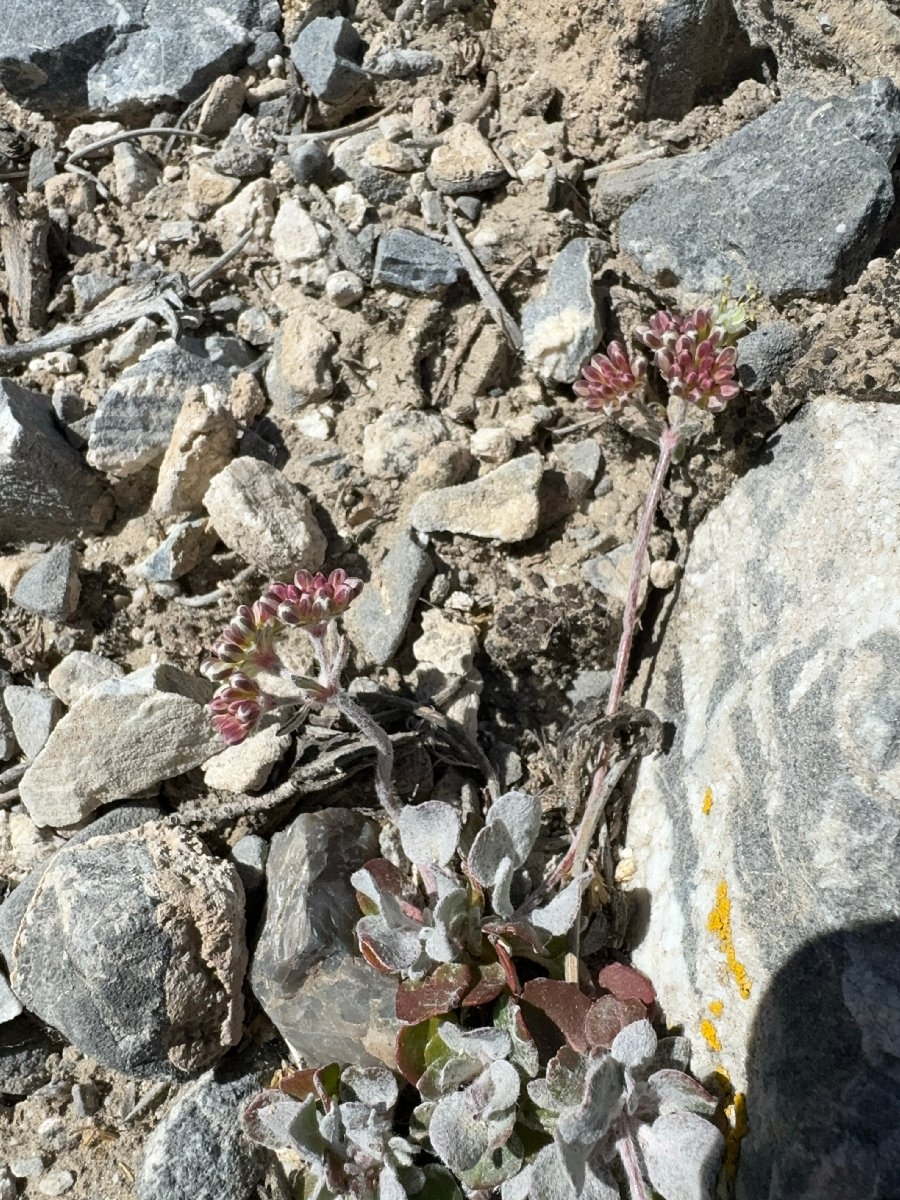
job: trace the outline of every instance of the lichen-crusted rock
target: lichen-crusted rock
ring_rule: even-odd
[[[549,271],[544,294],[525,305],[522,314],[523,351],[526,359],[543,379],[571,384],[577,377],[581,368],[597,347],[602,331],[600,311],[593,285],[593,274],[597,261],[600,243],[594,239],[577,238],[570,241],[557,255]]]
[[[619,243],[651,276],[668,283],[676,281],[690,289],[715,293],[727,275],[738,290],[754,285],[773,298],[831,292],[855,279],[873,254],[895,200],[890,169],[900,145],[900,91],[890,79],[877,79],[858,87],[847,97],[792,96],[703,153],[693,155],[627,209],[619,224]],[[826,141],[833,152],[821,153]]]
[[[738,1091],[747,1091],[750,1132],[743,1145],[738,1192],[747,1200],[790,1195],[793,1200],[873,1200],[886,1194],[877,1185],[878,1135],[858,1140],[857,1131],[897,1129],[898,1063],[880,1048],[900,1009],[897,956],[900,907],[895,850],[900,827],[900,762],[896,732],[900,707],[897,581],[900,575],[896,514],[900,459],[900,410],[892,404],[853,404],[832,400],[814,403],[781,432],[767,462],[743,477],[697,532],[647,705],[676,729],[671,749],[641,766],[626,837],[639,866],[632,885],[649,893],[649,923],[634,962],[653,979],[669,1021],[685,1024],[700,1077],[722,1065]]]
[[[43,539],[52,540],[82,532],[99,532],[112,514],[112,501],[99,478],[88,470],[79,454],[65,439],[55,423],[50,398],[26,389],[9,379],[0,379],[0,543]]]
[[[410,516],[413,527],[421,532],[444,531],[512,543],[525,540],[537,532],[540,514],[539,491],[543,470],[540,454],[531,454],[513,460],[471,482],[425,492],[413,505]]]
[[[235,867],[206,853],[198,841],[179,829],[149,824],[136,833],[98,837],[60,851],[45,870],[18,927],[11,953],[11,984],[29,1011],[64,1034],[77,1048],[108,1067],[139,1077],[195,1072],[213,1063],[241,1037],[243,1007],[241,987],[247,961],[243,891]]]
[[[386,1064],[395,1068],[394,1045],[399,1026],[395,1014],[396,980],[372,969],[359,954],[353,929],[361,914],[349,876],[379,851],[376,825],[351,811],[332,809],[298,816],[287,829],[273,836],[267,864],[267,895],[265,912],[250,972],[250,985],[265,1011],[292,1049],[308,1063],[340,1062],[363,1066]]]
[[[241,1109],[259,1087],[253,1073],[221,1083],[211,1071],[185,1088],[147,1139],[135,1186],[139,1200],[180,1200],[183,1196],[196,1200],[248,1200],[257,1195],[256,1186],[264,1176],[263,1153],[248,1140],[241,1127]]]
[[[241,457],[235,460],[212,480],[204,498],[206,508],[217,534],[227,546],[264,571],[273,575],[299,568],[315,571],[323,564],[327,541],[315,517],[309,499],[276,468],[252,458]]]
[[[76,824],[102,804],[132,796],[197,766],[222,748],[220,740],[211,727],[203,702],[209,696],[204,681],[190,678],[173,666],[164,665],[135,672],[130,676],[101,683],[79,699],[56,726],[44,746],[20,781],[20,796],[34,822],[40,826],[62,827]]]

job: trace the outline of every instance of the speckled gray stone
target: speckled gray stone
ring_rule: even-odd
[[[357,632],[364,652],[376,665],[384,665],[390,661],[402,641],[420,593],[434,571],[430,557],[415,534],[405,528],[396,536],[384,558],[352,607],[348,619],[352,628]]]
[[[14,589],[12,599],[18,607],[55,621],[66,621],[76,609],[80,593],[80,581],[78,575],[80,556],[71,542],[60,542],[40,558],[37,562],[25,572]]]
[[[773,322],[762,326],[741,338],[738,344],[738,374],[742,388],[750,393],[764,390],[783,379],[789,369],[801,352],[800,336],[794,326],[787,322]]]
[[[5,706],[11,717],[13,732],[20,748],[26,757],[33,760],[40,752],[46,743],[54,727],[62,715],[62,707],[54,693],[27,686],[11,685],[4,689],[3,698]]]
[[[396,228],[388,231],[379,238],[372,281],[374,286],[386,286],[427,295],[439,294],[458,280],[462,272],[462,266],[455,252],[435,239],[408,229]]]
[[[900,885],[895,865],[900,827],[900,762],[897,737],[900,667],[897,596],[900,560],[896,515],[900,461],[900,409],[891,404],[813,400],[779,435],[762,463],[742,477],[695,533],[676,606],[646,703],[674,731],[669,749],[641,764],[626,835],[638,869],[630,886],[648,894],[649,918],[633,961],[652,978],[669,1023],[683,1024],[694,1045],[694,1067],[701,1078],[721,1065],[738,1091],[746,1092],[750,1132],[743,1143],[737,1191],[742,1200],[789,1196],[794,1200],[883,1200],[885,1181],[900,1179],[897,1138],[900,1072],[894,1051],[900,1002]],[[702,1021],[713,1023],[719,1051],[701,1034]]]
[[[558,253],[549,270],[543,294],[528,302],[522,311],[523,350],[526,360],[543,379],[571,384],[599,344],[602,328],[599,306],[593,283],[593,274],[598,264],[600,243],[594,239],[574,238]]]
[[[298,72],[317,98],[329,104],[345,104],[367,89],[368,79],[360,65],[367,46],[349,21],[340,15],[332,18],[317,16],[304,27],[291,47],[291,58]]]
[[[359,955],[353,930],[361,914],[349,876],[378,852],[377,827],[352,811],[331,809],[298,816],[287,829],[272,838],[267,865],[268,888],[265,911],[250,972],[250,984],[262,1007],[294,1051],[309,1063],[343,1062],[367,1067],[385,1063],[395,1067],[394,1046],[398,1025],[395,1015],[396,980],[371,969]]]
[[[164,582],[177,579],[188,573],[210,554],[217,541],[217,537],[204,520],[182,521],[173,526],[164,540],[155,551],[134,568],[136,574],[153,582]]]

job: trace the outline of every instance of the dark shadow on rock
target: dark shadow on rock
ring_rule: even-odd
[[[896,1200],[900,1195],[900,919],[862,924],[818,937],[792,956],[774,977],[758,1011],[749,1046],[747,1105],[749,1132],[743,1143],[737,1179],[737,1200]]]

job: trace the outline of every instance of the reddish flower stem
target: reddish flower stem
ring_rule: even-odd
[[[610,718],[616,715],[621,704],[635,631],[637,626],[639,597],[644,562],[655,517],[673,455],[681,440],[679,430],[666,426],[659,439],[659,455],[638,531],[615,668],[605,715]],[[576,876],[583,872],[605,801],[605,788],[613,737],[606,733],[583,816],[571,846],[556,873],[560,878],[566,875]]]
[[[616,1148],[625,1171],[631,1200],[650,1200],[650,1193],[645,1182],[633,1136],[633,1123],[624,1117],[619,1124]]]

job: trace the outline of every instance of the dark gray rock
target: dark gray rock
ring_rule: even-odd
[[[14,603],[21,608],[52,620],[62,622],[70,617],[77,607],[81,588],[78,572],[81,557],[71,542],[62,542],[55,546],[26,571],[14,589],[12,597]]]
[[[87,457],[89,463],[102,470],[121,476],[130,475],[161,458],[168,446],[188,388],[211,383],[227,396],[232,378],[228,370],[204,357],[190,353],[170,339],[152,347],[106,391],[97,408],[90,435]]]
[[[263,32],[255,37],[254,43],[247,57],[247,65],[252,69],[257,70],[266,66],[272,57],[283,53],[283,47],[281,39],[276,32]]]
[[[367,57],[363,64],[363,69],[372,76],[388,79],[412,79],[431,74],[439,73],[442,68],[442,60],[435,54],[422,50],[395,48],[384,48]]]
[[[463,195],[456,198],[456,204],[461,215],[471,222],[477,222],[482,210],[482,202],[476,197]]]
[[[202,7],[173,0],[80,0],[74,5],[59,4],[56,0],[37,0],[27,3],[12,0],[0,30],[0,82],[18,101],[44,111],[74,113],[88,110],[107,113],[135,106],[157,106],[171,100],[191,100],[218,76],[241,63],[252,29],[273,28],[280,19],[279,7],[270,0],[220,0],[214,21]]]
[[[0,762],[5,762],[17,752],[17,745],[12,724],[12,719],[2,698],[2,691],[8,683],[11,678],[6,671],[0,671]]]
[[[457,281],[462,271],[462,265],[455,252],[434,239],[407,229],[395,228],[383,234],[378,241],[372,284],[391,287],[422,294],[439,294]]]
[[[383,139],[381,132],[376,128],[352,136],[341,142],[333,151],[333,160],[336,170],[352,180],[360,194],[376,206],[394,204],[406,194],[409,184],[408,175],[373,165],[366,156],[367,148]]]
[[[271,161],[271,156],[268,150],[254,144],[245,137],[236,128],[229,136],[220,150],[211,158],[210,163],[213,170],[225,175],[235,176],[241,179],[257,178],[268,171]]]
[[[577,238],[570,241],[557,255],[549,271],[543,295],[531,301],[523,307],[521,320],[524,357],[542,378],[570,384],[577,378],[582,366],[598,346],[602,331],[600,311],[593,284],[593,274],[598,262],[600,243],[594,239]]]
[[[667,0],[656,20],[650,24],[641,47],[649,63],[645,113],[647,119],[677,120],[686,115],[704,95],[747,77],[753,68],[755,57],[747,34],[740,24],[731,0]]]
[[[294,179],[298,184],[307,185],[312,182],[322,183],[326,177],[329,169],[329,158],[322,146],[315,142],[299,144],[291,148],[289,155],[289,164]]]
[[[258,893],[265,886],[266,866],[270,844],[263,838],[256,835],[245,835],[232,847],[230,856],[238,872],[246,894]]]
[[[622,215],[619,228],[620,245],[655,279],[714,294],[728,275],[737,291],[752,284],[775,299],[832,292],[856,278],[875,250],[895,199],[889,166],[900,145],[900,92],[889,80],[878,80],[855,89],[849,98],[830,97],[821,101],[802,96],[789,98],[704,153],[691,156],[667,179],[651,188]]]
[[[33,540],[52,540],[82,532],[99,532],[111,516],[112,502],[100,479],[87,469],[81,456],[62,435],[55,423],[50,399],[42,394],[30,391],[9,379],[0,379],[0,543]]]
[[[11,950],[11,985],[28,1010],[65,1035],[79,1050],[111,1068],[138,1077],[189,1074],[210,1065],[241,1038],[243,1009],[241,989],[246,962],[243,890],[234,867],[207,854],[199,842],[181,830],[156,824],[131,834],[96,838],[60,850],[46,867],[21,919]]]
[[[256,1188],[265,1174],[263,1152],[247,1139],[241,1128],[241,1113],[244,1105],[259,1087],[255,1075],[249,1074],[235,1080],[221,1083],[212,1070],[185,1088],[147,1139],[135,1186],[139,1200],[249,1200],[257,1195]]]
[[[367,46],[346,17],[316,17],[302,30],[291,48],[291,58],[298,72],[319,100],[336,105],[348,103],[368,88],[368,78],[360,66]]]
[[[63,712],[61,704],[53,693],[26,686],[10,685],[4,689],[3,698],[5,707],[11,717],[13,732],[20,748],[27,758],[34,759],[42,749]]]
[[[762,462],[742,477],[696,532],[646,705],[675,730],[665,753],[643,761],[631,803],[627,840],[638,868],[630,887],[646,892],[650,909],[634,964],[651,977],[669,1022],[684,1024],[699,1078],[723,1067],[736,1090],[746,1093],[750,1132],[742,1146],[737,1193],[745,1200],[789,1196],[794,1200],[884,1200],[899,1177],[896,1138],[900,1073],[895,1052],[900,999],[900,881],[895,869],[900,787],[897,726],[900,709],[900,646],[896,618],[896,581],[900,567],[894,503],[900,471],[900,410],[895,404],[813,399],[779,435]]]
[[[268,898],[250,973],[250,985],[265,1011],[294,1052],[310,1063],[340,1062],[363,1066],[395,1065],[394,1046],[398,1025],[395,1015],[396,980],[373,970],[359,955],[353,928],[361,915],[349,875],[378,853],[377,826],[352,811],[333,809],[298,816],[286,830],[272,837],[267,866]]]
[[[135,801],[124,803],[109,810],[73,833],[67,842],[67,846],[79,845],[94,837],[123,832],[137,827],[160,816],[159,805]],[[49,862],[43,862],[33,869],[6,898],[0,905],[0,955],[7,965],[11,962],[13,942],[26,909]]]
[[[0,1097],[29,1095],[48,1082],[50,1078],[50,1072],[47,1062],[48,1056],[59,1049],[42,1028],[25,1013],[14,1020],[0,1025]]]
[[[167,582],[177,579],[191,571],[201,561],[210,554],[217,541],[216,534],[208,530],[206,521],[202,520],[178,522],[170,531],[166,538],[154,552],[134,568],[136,574],[152,582]]]
[[[789,322],[775,322],[762,326],[743,337],[738,344],[738,374],[743,389],[748,392],[758,392],[769,388],[775,383],[781,381],[801,352],[801,342],[797,330]]]
[[[609,223],[619,218],[626,209],[652,187],[666,179],[677,170],[684,169],[687,156],[650,159],[637,165],[614,171],[603,172],[597,179],[591,198],[592,211],[598,222]]]
[[[434,568],[428,553],[412,531],[403,528],[394,540],[387,553],[351,610],[351,619],[366,656],[379,666],[389,662],[400,645],[422,589],[434,573]]]

